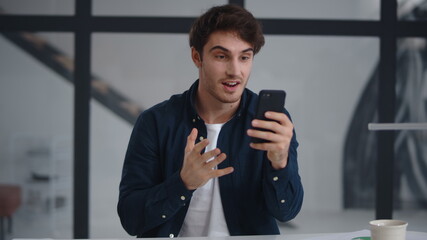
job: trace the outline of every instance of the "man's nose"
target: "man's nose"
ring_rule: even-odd
[[[226,71],[227,75],[234,76],[238,76],[240,72],[240,64],[238,60],[236,59],[234,59],[228,62]]]

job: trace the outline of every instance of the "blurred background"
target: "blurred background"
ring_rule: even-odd
[[[65,26],[63,31],[2,31],[0,37],[0,207],[5,206],[1,201],[11,204],[10,209],[0,210],[4,237],[9,238],[74,238],[73,217],[85,209],[74,209],[75,184],[81,170],[88,192],[88,238],[130,238],[122,228],[116,210],[119,183],[124,156],[135,119],[143,110],[186,90],[199,77],[191,60],[186,29],[146,31],[146,26],[141,26],[141,30],[123,31],[90,31],[90,62],[91,97],[89,101],[88,131],[86,139],[75,139],[75,121],[88,116],[75,109],[76,94],[74,73],[75,33]],[[378,150],[375,132],[368,131],[367,123],[378,122],[378,102],[380,47],[380,33],[354,34],[327,33],[323,34],[288,34],[280,29],[271,29],[269,21],[284,19],[297,20],[306,20],[313,24],[327,20],[339,24],[346,21],[375,24],[381,19],[381,0],[247,0],[239,2],[269,26],[265,46],[256,57],[248,88],[255,92],[264,89],[284,89],[287,93],[286,105],[294,122],[299,146],[299,167],[305,191],[303,208],[295,219],[285,224],[280,223],[281,233],[341,232],[368,229],[368,221],[375,218],[375,173]],[[393,217],[408,221],[408,230],[424,232],[427,225],[427,131],[396,131],[392,152],[394,156]],[[395,59],[395,95],[395,122],[427,122],[427,56],[426,37],[398,37]],[[229,3],[224,0],[92,0],[92,17],[122,17],[156,19],[193,19],[212,6]],[[1,15],[57,16],[68,17],[75,15],[75,0],[0,0]],[[399,22],[420,21],[427,21],[427,0],[399,0],[396,15]],[[87,169],[74,168],[76,141],[88,141]]]

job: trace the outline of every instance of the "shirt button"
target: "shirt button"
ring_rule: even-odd
[[[277,181],[278,179],[278,177],[276,175],[274,178],[273,176],[273,181]]]
[[[174,234],[171,233],[169,236],[169,238],[174,238]]]
[[[196,119],[192,119],[193,123],[196,122]]]
[[[166,218],[166,215],[164,215],[160,216],[164,219]]]
[[[185,196],[181,196],[180,199],[184,201],[186,199]]]
[[[283,199],[279,202],[284,203],[285,203],[285,200]]]
[[[201,142],[204,138],[203,136],[200,136],[199,140],[200,139]]]

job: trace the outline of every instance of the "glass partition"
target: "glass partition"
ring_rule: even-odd
[[[265,47],[255,59],[253,72],[248,87],[257,92],[262,89],[283,89],[287,92],[286,107],[291,114],[295,127],[297,138],[300,142],[299,155],[299,167],[305,191],[303,208],[298,216],[289,224],[282,225],[282,232],[296,232],[300,233],[321,232],[352,231],[356,229],[365,229],[368,221],[374,218],[374,201],[363,208],[357,206],[345,207],[344,202],[344,197],[347,192],[353,190],[345,186],[345,181],[352,181],[352,186],[358,190],[357,182],[348,177],[356,174],[359,179],[365,177],[366,172],[373,174],[374,163],[367,165],[363,172],[355,172],[355,169],[347,169],[346,167],[354,156],[348,149],[349,140],[354,147],[365,144],[359,139],[354,139],[349,133],[353,123],[362,116],[354,114],[366,90],[373,87],[368,84],[377,65],[379,54],[379,40],[375,38],[353,37],[313,37],[291,36],[267,36]],[[367,124],[358,132],[368,134]],[[328,219],[328,221],[319,221],[319,219]],[[376,182],[371,181],[371,186]]]
[[[15,203],[17,207],[12,216],[11,233],[7,233],[7,238],[72,238],[73,190],[73,98],[74,92],[72,75],[73,71],[72,57],[62,51],[56,43],[61,39],[61,44],[72,50],[73,42],[73,34],[65,33],[2,32],[0,39],[0,103],[0,184],[2,199],[7,198]]]
[[[409,130],[395,131],[395,179],[397,180],[394,185],[396,209],[397,213],[408,217],[411,216],[427,220],[427,129]],[[427,123],[427,38],[401,38],[398,41],[396,98],[396,113],[395,122],[400,123]],[[422,226],[420,224],[426,225],[426,220],[412,223]]]
[[[100,34],[93,34],[92,41],[92,74],[91,132],[90,196],[90,229],[91,237],[99,238],[110,237],[124,237],[128,236],[121,226],[116,210],[123,162],[131,131],[138,115],[144,110],[163,100],[168,99],[171,95],[185,90],[197,78],[196,71],[191,62],[186,34]]]
[[[425,0],[414,1],[408,0],[400,0],[399,2],[398,0],[397,18],[402,21],[423,21],[427,20],[427,1]]]

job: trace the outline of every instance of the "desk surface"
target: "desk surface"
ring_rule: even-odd
[[[355,239],[355,240],[359,237],[370,237],[370,230],[362,230],[360,231],[341,233],[329,233],[307,234],[288,234],[265,236],[244,236],[222,237],[194,237],[178,238],[181,240],[350,240]],[[416,232],[408,231],[407,234],[406,240],[427,240],[427,233],[421,232]],[[154,240],[158,240],[159,238],[148,238]],[[167,238],[160,238],[162,239],[169,239]]]
[[[365,237],[370,236],[370,230],[362,230],[360,231],[341,233],[330,233],[308,234],[289,234],[262,236],[244,236],[222,237],[183,237],[177,239],[184,240],[350,240],[355,239],[358,237]],[[427,232],[420,232],[408,231],[407,233],[406,240],[427,240]],[[145,239],[154,240],[169,239],[171,238],[143,238]],[[15,239],[18,240],[42,240],[40,239]],[[119,239],[97,239],[98,240],[119,240]],[[52,240],[50,239],[43,239],[46,240]],[[121,240],[126,240],[124,239],[120,239]]]

